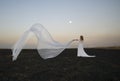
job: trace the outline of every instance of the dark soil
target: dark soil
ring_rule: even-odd
[[[85,49],[86,52],[90,55],[96,55],[96,57],[94,58],[82,58],[77,57],[77,50],[75,49],[67,49],[58,56],[54,58],[45,60],[40,57],[37,51],[38,50],[22,50],[21,54],[19,55],[17,60],[13,62],[12,59],[12,54],[11,50],[5,49],[1,49],[0,52],[0,81],[120,81],[120,50],[106,49]]]

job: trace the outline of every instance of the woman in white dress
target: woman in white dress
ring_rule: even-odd
[[[84,37],[81,35],[79,39],[74,39],[74,41],[79,41],[77,53],[78,58],[79,57],[94,57],[96,56],[91,56],[87,54],[84,50],[83,45]]]
[[[62,44],[64,43],[60,43],[54,40],[51,35],[41,24],[37,23],[37,24],[32,25],[30,29],[29,29],[25,32],[24,32],[22,37],[18,40],[14,46],[12,51],[13,61],[16,60],[21,51],[27,40],[27,38],[30,32],[34,33],[38,40],[37,49],[39,53],[40,56],[44,59],[53,58],[57,56],[65,49],[70,46],[71,43],[75,41],[79,41],[77,56],[80,57],[78,56],[85,57],[92,57],[94,56],[90,56],[86,54],[83,48],[83,40],[84,40],[83,36],[80,36],[80,39],[75,39],[69,41],[69,42]]]

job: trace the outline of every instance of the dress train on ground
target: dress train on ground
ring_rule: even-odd
[[[77,56],[80,57],[96,57],[94,56],[88,55],[84,50],[83,46],[83,42],[79,42],[78,48],[77,51]]]

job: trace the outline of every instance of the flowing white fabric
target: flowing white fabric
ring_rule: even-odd
[[[21,51],[21,50],[23,47],[26,41],[30,31],[26,31],[23,35],[19,41],[18,39],[18,41],[14,46],[12,52],[12,53],[13,59],[12,57],[13,61],[16,60],[18,56]]]
[[[20,39],[15,45],[13,49],[13,55],[12,53],[13,59],[13,61],[17,59],[18,56],[21,51],[21,50],[25,43],[27,39],[27,35],[28,36],[30,32],[33,32],[36,36],[38,40],[38,45],[37,49],[39,53],[40,56],[44,59],[52,58],[55,57],[61,53],[65,48],[69,47],[69,45],[74,41],[72,40],[68,42],[63,44],[58,42],[54,40],[47,30],[40,24],[36,24],[34,25],[30,28],[30,29],[26,31]]]
[[[96,57],[94,56],[88,55],[84,50],[83,46],[83,42],[81,41],[79,41],[78,49],[77,52],[77,56],[80,57]]]
[[[12,51],[13,61],[16,60],[24,45],[27,40],[27,38],[30,32],[33,32],[36,36],[38,40],[38,44],[37,51],[38,51],[40,56],[44,59],[52,58],[58,56],[65,48],[69,47],[69,45],[75,40],[72,40],[68,42],[63,44],[58,42],[54,40],[48,31],[40,24],[34,24],[30,29],[26,31],[20,39],[15,45]],[[78,50],[78,56],[85,57],[92,57],[88,55],[87,55],[84,51],[82,43],[79,43]]]

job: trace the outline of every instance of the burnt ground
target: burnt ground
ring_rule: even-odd
[[[22,51],[18,57],[18,59],[17,60],[13,62],[12,59],[12,54],[11,50],[7,49],[1,49],[0,52],[0,81],[120,81],[120,50],[112,49],[85,49],[86,52],[90,55],[96,55],[96,57],[94,58],[80,58],[76,56],[77,49],[67,49],[60,54],[60,55],[55,58],[44,60],[40,57],[37,51],[38,50],[22,50]]]

